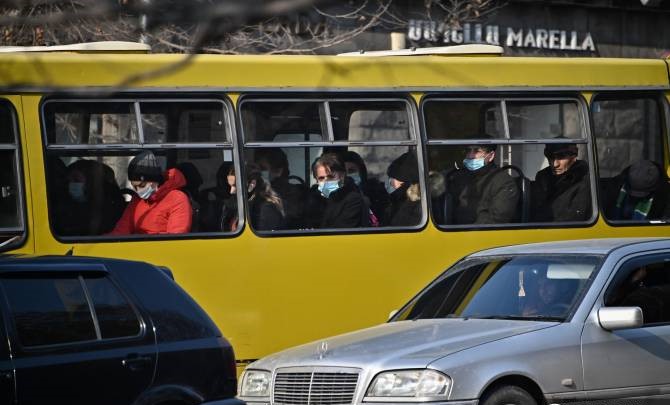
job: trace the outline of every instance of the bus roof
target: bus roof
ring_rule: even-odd
[[[92,42],[50,46],[0,46],[0,53],[36,52],[65,52],[88,53],[147,53],[151,51],[151,47],[147,44],[133,42],[117,41],[103,41],[99,42]]]

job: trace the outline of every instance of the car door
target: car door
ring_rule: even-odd
[[[8,344],[8,339],[6,334],[6,330],[3,318],[2,311],[0,311],[0,404],[13,404],[15,396],[14,377],[14,370],[13,363],[11,359]],[[0,299],[0,308],[2,303]]]
[[[11,320],[11,339],[13,343],[17,398],[21,405],[46,403],[75,405],[82,404],[116,405],[129,404],[152,382],[156,359],[155,339],[151,328],[145,325],[138,311],[106,271],[63,271],[62,266],[54,272],[45,271],[31,272],[0,272],[0,283],[7,302]]]
[[[591,316],[585,325],[582,336],[582,349],[584,373],[584,384],[588,399],[601,399],[652,396],[670,392],[670,252],[639,255],[624,260],[609,283],[600,302],[596,304]],[[641,308],[645,319],[643,325],[637,328],[609,331],[600,327],[597,316],[597,309],[603,305],[618,307],[637,306]]]

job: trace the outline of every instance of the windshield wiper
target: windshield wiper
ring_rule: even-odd
[[[546,321],[554,321],[559,322],[564,321],[564,317],[555,316],[533,315],[524,316],[518,315],[491,315],[487,316],[468,316],[464,319],[488,319],[511,320],[523,320]]]

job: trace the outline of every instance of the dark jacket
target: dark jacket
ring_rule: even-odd
[[[229,232],[237,223],[238,216],[237,199],[236,195],[229,192],[229,187],[225,188],[216,187],[204,190],[200,195],[201,206],[200,221],[200,231],[221,232],[219,231]]]
[[[381,223],[385,226],[417,226],[421,220],[421,204],[420,200],[416,201],[412,201],[408,198],[407,191],[411,184],[405,182],[403,185],[390,194],[390,204],[387,208],[384,222]]]
[[[276,205],[270,202],[260,198],[255,198],[249,202],[250,218],[251,225],[255,230],[262,231],[280,230],[284,228],[284,217]]]
[[[538,222],[584,221],[591,217],[591,199],[588,164],[581,160],[577,160],[566,173],[555,177],[550,166],[539,171],[531,185],[531,221]]]
[[[354,228],[368,225],[363,222],[368,216],[367,208],[363,200],[362,194],[356,186],[351,178],[346,177],[343,186],[330,194],[329,198],[323,197],[315,184],[309,191],[307,213],[307,226],[314,228],[320,228],[324,229],[333,228]]]
[[[458,224],[488,224],[511,223],[517,221],[519,216],[518,204],[520,199],[520,190],[515,180],[503,170],[499,169],[495,164],[491,163],[481,169],[474,171],[463,169],[458,170],[449,178],[448,191],[453,196],[454,208],[449,223]]]
[[[295,184],[289,183],[288,177],[279,177],[272,181],[271,184],[272,189],[277,193],[282,200],[285,216],[285,228],[290,229],[299,229],[303,227],[304,221],[304,204],[306,191],[306,187],[301,184]]]
[[[627,186],[627,181],[629,166],[618,175],[601,183],[603,193],[604,197],[605,213],[606,218],[616,220],[629,220],[632,218],[623,217],[616,205],[622,187]],[[646,217],[647,220],[670,219],[670,187],[667,176],[661,175],[659,178],[656,190],[653,194],[654,199]],[[662,174],[666,172],[657,164],[656,164]],[[628,198],[634,198],[629,195]]]
[[[370,209],[381,223],[385,222],[384,218],[390,203],[390,197],[385,188],[384,184],[376,179],[367,179],[361,183],[360,189],[367,199],[367,203]]]

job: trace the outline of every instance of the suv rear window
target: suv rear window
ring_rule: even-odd
[[[73,277],[9,277],[0,279],[9,307],[20,343],[24,346],[40,346],[72,343],[139,335],[140,325],[137,315],[128,302],[107,278],[99,277],[89,278],[71,276]],[[90,309],[95,307],[95,313]]]

